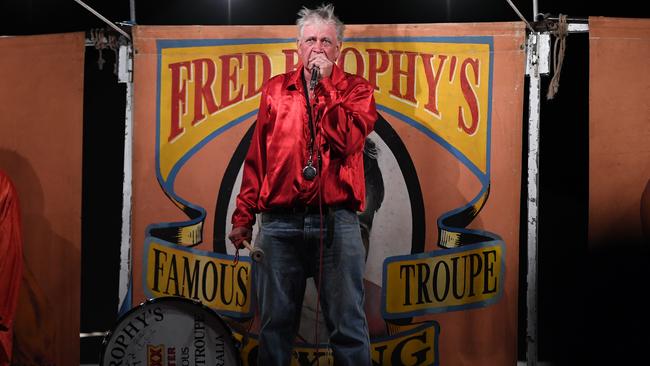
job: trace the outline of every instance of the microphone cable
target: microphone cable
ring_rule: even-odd
[[[318,280],[316,284],[317,288],[317,297],[315,323],[315,354],[318,359],[319,348],[320,350],[319,332],[320,298],[321,294],[323,255],[324,240],[323,235],[323,223],[324,219],[323,210],[322,185],[322,164],[320,144],[322,137],[316,130],[316,119],[314,115],[317,104],[311,105],[312,101],[309,95],[304,76],[302,77],[309,117],[309,127],[313,134],[313,139],[312,152],[315,146],[316,154],[317,174],[318,180],[317,185],[319,213],[319,261]],[[313,93],[314,102],[316,102],[316,97],[314,89],[319,77],[319,69],[315,65],[312,69],[310,83],[310,89]]]
[[[319,266],[317,288],[316,319],[315,317],[315,342],[316,348],[315,353],[316,359],[320,359],[318,354],[320,346],[319,341],[319,317],[320,301],[322,280],[323,264],[323,246],[324,248],[323,227],[324,218],[323,211],[322,184],[322,165],[320,143],[315,142],[317,155],[318,175],[318,181],[317,186],[318,194],[319,216]],[[317,134],[321,140],[322,138],[322,134]],[[314,94],[314,99],[316,99],[315,92]],[[315,68],[317,73],[319,71]],[[316,109],[313,107],[312,111]]]

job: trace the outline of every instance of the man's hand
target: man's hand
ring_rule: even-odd
[[[250,243],[252,238],[252,230],[248,228],[244,227],[237,227],[232,229],[228,236],[229,239],[238,250],[244,247],[243,241],[245,240]]]
[[[311,70],[315,66],[319,67],[320,78],[331,77],[332,70],[334,63],[328,59],[326,53],[314,53],[311,58],[308,65],[308,69]]]

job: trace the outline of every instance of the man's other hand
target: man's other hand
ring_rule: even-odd
[[[244,227],[237,227],[232,229],[228,236],[229,239],[238,250],[244,247],[243,241],[245,240],[250,243],[252,238],[252,230],[248,228]]]

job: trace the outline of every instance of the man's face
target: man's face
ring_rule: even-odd
[[[299,58],[309,71],[312,66],[310,62],[320,54],[324,54],[327,59],[335,63],[340,53],[340,48],[341,44],[337,38],[335,25],[323,23],[308,23],[303,26],[302,35],[297,42]]]

